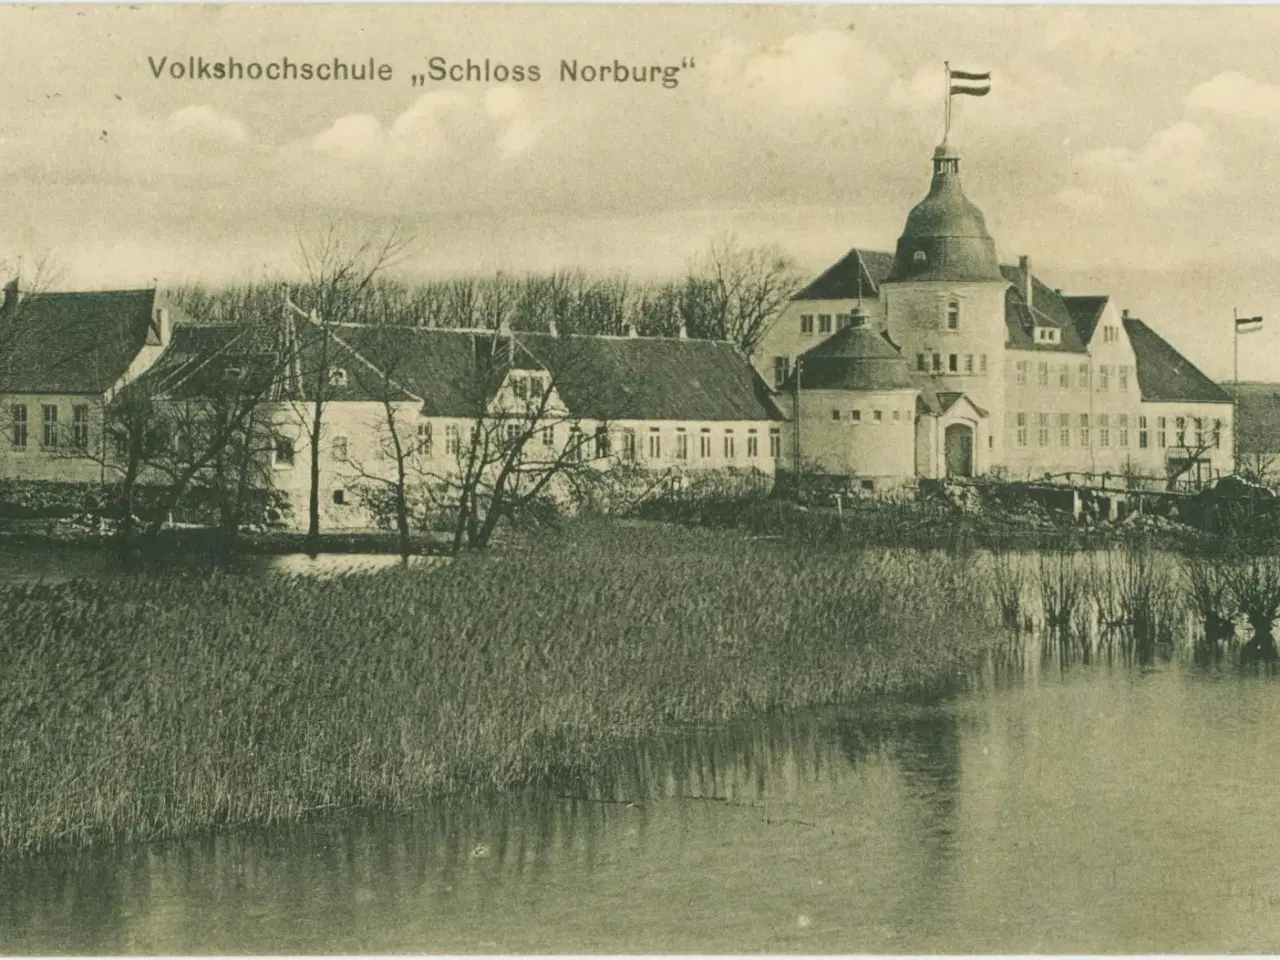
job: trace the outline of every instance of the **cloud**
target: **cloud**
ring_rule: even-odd
[[[1183,102],[1188,108],[1197,109],[1240,120],[1280,123],[1280,85],[1260,83],[1242,73],[1233,71],[1223,73],[1195,87]]]
[[[238,120],[207,105],[195,105],[182,108],[169,115],[168,125],[171,130],[202,140],[232,144],[242,143],[248,140],[248,133],[244,125]]]
[[[1160,209],[1178,200],[1206,193],[1214,188],[1221,176],[1221,166],[1217,151],[1203,128],[1187,120],[1182,120],[1155,134],[1142,149],[1111,147],[1091,151],[1080,157],[1078,173],[1081,183],[1061,190],[1057,196],[1058,201],[1082,213],[1098,214],[1110,209],[1120,212],[1136,198],[1144,206]]]
[[[857,103],[875,105],[897,80],[894,71],[881,54],[861,41],[853,31],[823,30],[789,36],[777,45],[755,49],[740,41],[726,41],[707,66],[714,86],[723,94],[746,103],[761,105],[780,111],[798,110],[824,112],[852,108]]]

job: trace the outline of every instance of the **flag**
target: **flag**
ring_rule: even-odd
[[[991,91],[991,76],[990,72],[979,73],[967,71],[949,70],[949,92],[950,96],[959,95],[984,96]]]
[[[1244,333],[1256,331],[1262,329],[1263,317],[1259,316],[1253,317],[1237,317],[1235,320],[1236,331],[1239,333]]]

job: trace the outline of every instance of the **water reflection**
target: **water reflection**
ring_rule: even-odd
[[[1280,777],[1280,686],[1264,674],[1227,667],[1197,668],[1191,647],[1171,649],[1146,667],[1118,656],[1082,665],[1079,650],[1022,636],[968,680],[967,690],[926,706],[878,706],[778,717],[628,746],[548,792],[408,809],[395,816],[349,816],[307,825],[200,838],[187,843],[0,864],[0,953],[633,952],[1145,952],[1268,949],[1280,935],[1280,839],[1271,828],[1274,785]]]

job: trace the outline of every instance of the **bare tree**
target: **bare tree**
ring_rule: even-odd
[[[333,329],[338,325],[360,319],[375,281],[409,252],[413,244],[400,228],[353,238],[332,225],[314,239],[298,238],[299,257],[307,278],[286,305],[309,325],[304,337],[314,342],[304,345],[300,339],[295,365],[302,396],[296,398],[309,445],[310,473],[308,512],[307,550],[318,553],[320,532],[320,459],[325,409],[337,386],[332,375]]]
[[[1177,417],[1175,421],[1175,442],[1170,449],[1174,452],[1167,458],[1167,483],[1169,489],[1176,489],[1183,477],[1195,473],[1195,477],[1189,480],[1187,484],[1200,485],[1206,479],[1199,473],[1205,462],[1205,455],[1220,445],[1221,435],[1220,424],[1215,423],[1210,430],[1206,430],[1204,418]]]
[[[802,275],[794,263],[776,246],[743,247],[734,236],[726,234],[714,239],[707,253],[694,268],[684,286],[684,314],[690,333],[695,336],[732,341],[748,356],[755,351],[771,323],[800,285]]]

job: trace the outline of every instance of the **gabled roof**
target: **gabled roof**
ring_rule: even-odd
[[[875,299],[878,295],[880,283],[888,276],[893,264],[893,254],[873,251],[861,251],[855,248],[793,296],[792,300],[833,300],[867,298]]]
[[[1066,296],[1062,298],[1072,318],[1082,342],[1086,345],[1090,343],[1103,312],[1110,299],[1107,295],[1100,296]]]
[[[1231,402],[1231,396],[1220,386],[1209,378],[1145,323],[1137,318],[1126,317],[1122,321],[1135,355],[1137,377],[1143,401]]]
[[[1234,432],[1237,453],[1280,455],[1280,383],[1247,382],[1225,384],[1224,388],[1236,400],[1236,408]]]
[[[1029,307],[1022,293],[1026,275],[1020,267],[1007,265],[1000,268],[1003,276],[1011,284],[1006,293],[1005,315],[1007,332],[1007,346],[1011,349],[1064,353],[1085,353],[1086,349],[1072,316],[1061,294],[1032,276],[1031,303]],[[1036,342],[1034,330],[1038,325],[1059,329],[1059,343]]]
[[[27,294],[13,309],[0,312],[0,393],[24,393],[103,394],[125,373],[145,343],[155,301],[155,289]]]

